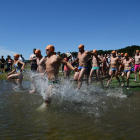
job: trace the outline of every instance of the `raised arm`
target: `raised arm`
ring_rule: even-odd
[[[87,52],[88,55],[93,55],[97,56],[96,53],[88,51]]]

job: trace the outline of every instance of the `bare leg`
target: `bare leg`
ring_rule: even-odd
[[[138,71],[134,70],[135,79],[134,82],[137,82],[137,72]]]
[[[89,79],[89,84],[91,84],[92,74],[93,76],[94,69],[92,68],[90,72]]]
[[[111,79],[113,78],[111,78],[113,74],[113,71],[111,69],[109,72],[109,77],[106,87],[108,87],[110,82],[111,82]]]
[[[78,80],[78,90],[79,90],[82,84],[82,80],[84,75],[86,71],[86,68],[82,68],[79,75]]]
[[[77,81],[80,73],[80,70],[79,72],[75,72],[74,77],[74,81]]]
[[[122,79],[123,83],[122,88],[125,84],[124,77],[124,71],[122,74]]]
[[[120,80],[118,76],[118,70],[116,70],[115,74],[117,81],[118,79],[119,85],[120,87],[121,85],[121,84]]]
[[[127,74],[127,89],[129,89],[129,79],[131,71],[128,71]]]
[[[47,99],[44,101],[46,105],[46,107],[50,107],[51,100],[50,95],[52,87],[53,88],[52,84],[47,91],[47,95],[46,93]]]
[[[66,80],[67,76],[67,71],[64,71],[64,77]]]
[[[28,93],[35,93],[36,92],[35,81],[34,83],[35,78],[34,80],[35,76],[36,75],[30,77],[31,79],[31,81],[33,85],[33,90],[32,90]]]
[[[100,69],[98,69],[97,68],[96,73],[98,80],[100,80],[102,88],[104,87],[102,80],[100,78]]]
[[[22,73],[16,73],[18,74],[13,74],[7,77],[10,82],[14,83],[14,84],[19,86],[20,87],[21,87],[22,81],[22,77],[23,77]],[[14,79],[18,79],[19,82],[17,84]],[[16,86],[14,89],[17,88]]]

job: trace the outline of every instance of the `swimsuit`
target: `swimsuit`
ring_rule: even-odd
[[[132,70],[124,70],[125,74],[126,73]]]
[[[92,67],[92,69],[96,70],[100,68],[98,67]]]
[[[56,81],[48,81],[48,85],[52,85],[59,84],[59,80],[54,80]]]
[[[112,71],[116,71],[118,69],[116,68],[111,68]]]
[[[16,68],[16,73],[21,73],[21,66],[18,66],[17,62],[15,65],[14,63],[15,70]]]
[[[86,68],[87,70],[87,67],[78,67],[79,70],[83,69],[81,68]]]
[[[135,64],[135,69],[134,70],[136,71],[137,70],[137,68],[140,68],[140,64]],[[140,70],[140,69],[139,69]]]

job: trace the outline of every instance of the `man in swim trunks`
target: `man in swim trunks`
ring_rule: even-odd
[[[37,56],[36,62],[37,60],[37,74],[36,74],[32,76],[31,75],[31,80],[33,84],[33,90],[28,93],[32,93],[36,92],[35,82],[34,82],[36,78],[38,79],[42,78],[41,77],[44,73],[46,69],[46,63],[45,65],[46,61],[46,58],[41,55],[41,52],[38,48],[35,52],[36,58]]]
[[[83,44],[79,45],[78,50],[79,48],[79,52],[77,57],[73,62],[73,63],[78,62],[79,62],[79,68],[78,66],[79,72],[76,72],[74,76],[74,80],[77,81],[78,79],[78,90],[79,90],[82,84],[82,80],[84,76],[85,72],[86,74],[87,67],[87,63],[90,55],[96,55],[96,53],[88,51],[86,51],[84,50],[84,46]]]
[[[122,63],[122,66],[124,66],[124,71],[122,73],[122,79],[123,83],[122,87],[125,86],[124,75],[126,75],[127,81],[127,89],[129,89],[129,79],[131,72],[131,65],[133,64],[133,60],[132,59],[128,57],[128,53],[125,53],[124,58],[125,56],[125,58]]]
[[[140,59],[139,50],[136,50],[136,53],[134,58],[135,66],[134,71],[135,77],[135,81],[133,82],[137,82],[137,68],[139,71],[139,81],[140,79]]]
[[[33,54],[31,54],[29,59],[31,62],[31,71],[36,72],[37,70],[37,64],[36,60],[37,58],[35,54],[36,49],[33,49]]]
[[[89,85],[91,83],[91,79],[94,71],[96,71],[96,73],[98,80],[100,80],[103,87],[102,79],[101,81],[100,78],[100,71],[99,66],[100,68],[100,63],[104,62],[103,61],[103,59],[102,58],[97,56],[97,50],[96,49],[92,51],[96,54],[96,55],[92,57],[92,68],[90,72],[89,79]]]
[[[122,65],[124,58],[125,60],[124,53],[121,53],[120,58],[119,64],[120,64],[119,68],[119,72],[120,74],[123,70],[122,71],[123,67]]]
[[[65,65],[70,69],[77,72],[78,70],[79,72],[78,68],[74,68],[69,62],[67,62],[59,56],[56,55],[54,51],[55,49],[53,45],[48,45],[46,48],[47,57],[46,60],[46,72],[45,70],[44,75],[47,71],[47,73],[49,88],[47,92],[47,98],[45,100],[46,106],[50,107],[48,106],[50,106],[51,98],[50,96],[51,90],[54,86],[56,84],[60,81],[58,81],[58,76],[59,68],[61,64],[61,63]]]
[[[111,65],[111,68],[109,72],[109,77],[106,87],[108,87],[110,82],[111,82],[111,80],[114,72],[115,74],[115,76],[118,81],[120,86],[121,86],[121,85],[118,75],[118,67],[119,57],[116,57],[116,52],[114,51],[112,51],[112,55],[110,64],[108,65]]]

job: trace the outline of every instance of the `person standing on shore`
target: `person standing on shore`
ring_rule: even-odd
[[[36,60],[37,58],[35,54],[36,49],[34,47],[33,52],[34,53],[30,55],[30,59],[29,59],[31,62],[31,71],[36,72],[37,70],[37,64]]]
[[[5,64],[5,60],[3,55],[2,55],[0,60],[1,66],[1,72],[3,73],[4,66]]]

